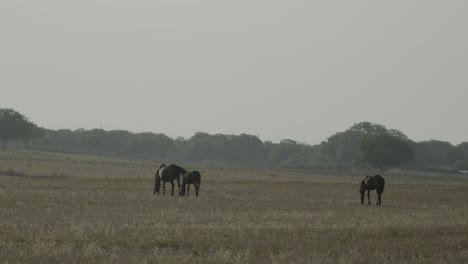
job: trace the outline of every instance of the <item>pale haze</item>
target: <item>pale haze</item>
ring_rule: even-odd
[[[196,132],[235,134],[245,133],[259,136],[263,140],[291,139],[310,144],[317,144],[338,131],[342,131],[361,121],[375,122],[403,132],[416,141],[436,139],[457,144],[468,139],[468,1],[311,1],[277,1],[167,0],[163,1],[83,0],[77,1],[55,0],[2,0],[0,6],[0,108],[14,108],[40,126],[52,129],[102,128],[107,130],[122,129],[131,131],[163,133],[171,137],[190,137]]]

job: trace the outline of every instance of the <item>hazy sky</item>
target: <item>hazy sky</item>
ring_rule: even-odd
[[[162,0],[40,0],[1,0],[0,5],[0,107],[11,107],[25,115],[40,126],[53,129],[66,128],[70,129],[85,128],[124,129],[136,132],[148,131],[175,136],[191,137],[197,131],[212,133],[237,134],[244,133],[256,135],[265,140],[277,141],[288,138],[311,144],[319,143],[336,132],[345,130],[355,123],[363,121],[375,122],[405,132],[412,140],[440,139],[457,144],[468,139],[468,1],[403,0],[399,1],[267,0]]]

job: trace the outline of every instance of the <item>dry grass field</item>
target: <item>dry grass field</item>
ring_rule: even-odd
[[[386,187],[380,207],[375,206],[376,193],[372,193],[372,206],[361,206],[358,191],[359,182],[364,175],[345,175],[260,169],[250,168],[246,169],[192,164],[180,164],[189,169],[199,169],[203,174],[200,197],[157,196],[152,194],[153,174],[160,163],[61,154],[18,151],[0,152],[0,263],[272,263],[468,263],[468,177],[442,176],[386,175]]]

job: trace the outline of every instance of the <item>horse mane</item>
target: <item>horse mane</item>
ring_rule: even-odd
[[[184,174],[187,172],[185,169],[175,164],[172,164],[168,166],[172,166],[176,168]]]
[[[186,173],[187,171],[183,168],[179,166],[178,166],[182,173]]]
[[[366,180],[372,177],[368,175],[361,181],[361,185],[364,184],[366,184]]]

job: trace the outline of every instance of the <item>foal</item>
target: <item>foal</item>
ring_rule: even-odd
[[[196,196],[198,196],[201,183],[201,175],[199,171],[194,171],[190,172],[188,171],[182,175],[182,186],[180,195],[182,196],[185,195],[185,188],[187,184],[187,196],[189,196],[189,192],[190,184],[193,184],[195,188]]]

